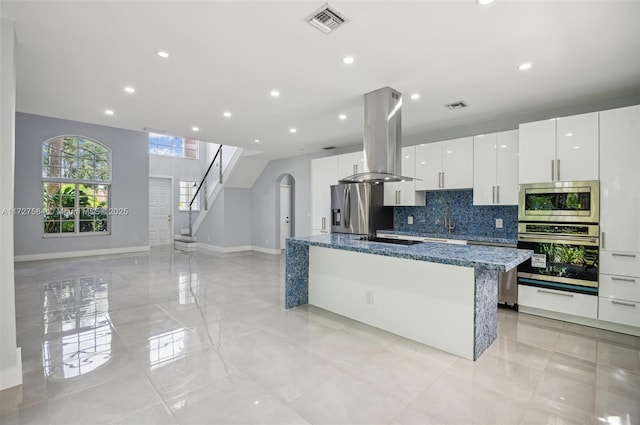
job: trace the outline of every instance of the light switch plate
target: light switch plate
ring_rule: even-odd
[[[407,221],[407,222],[409,225],[413,224],[413,218],[412,216],[408,216]]]
[[[495,223],[495,227],[498,229],[502,229],[503,227],[503,219],[501,218],[496,218]]]

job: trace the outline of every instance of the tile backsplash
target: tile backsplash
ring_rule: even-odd
[[[444,224],[445,210],[448,205],[451,209],[451,216],[455,228],[451,233],[512,238],[517,238],[518,206],[473,206],[473,190],[426,191],[426,205],[413,207],[394,207],[394,230],[430,233],[449,233]],[[503,220],[503,229],[496,229],[495,222],[498,217]],[[408,216],[413,216],[413,224],[408,224]]]

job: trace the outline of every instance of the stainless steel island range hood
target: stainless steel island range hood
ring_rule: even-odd
[[[345,177],[340,180],[341,183],[375,182],[377,183],[407,181],[415,179],[401,176],[401,115],[402,97],[401,93],[389,87],[384,87],[364,95],[364,157],[365,161],[364,172]]]

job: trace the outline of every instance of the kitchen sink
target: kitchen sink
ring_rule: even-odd
[[[413,240],[396,239],[392,238],[374,237],[370,237],[362,236],[360,240],[372,242],[383,243],[387,243],[401,245],[412,245],[424,243],[423,241]]]

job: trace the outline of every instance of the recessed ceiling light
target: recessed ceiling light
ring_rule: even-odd
[[[578,145],[574,146],[573,147],[574,150],[579,150],[580,148],[580,146]]]
[[[477,4],[480,5],[487,5],[493,2],[495,0],[476,0]]]
[[[199,131],[199,127],[195,126],[193,126],[192,129],[192,131],[197,132]]]
[[[232,112],[226,111],[223,113],[224,117],[230,118],[232,114],[230,113]]]
[[[167,58],[169,57],[169,53],[165,51],[157,51],[157,55],[162,58]]]
[[[573,135],[573,133],[566,133],[565,136],[568,137],[572,137]]]
[[[256,143],[260,143],[260,140],[259,139],[255,139],[254,142]]]
[[[346,120],[347,117],[346,114],[340,114],[339,117],[340,120]]]
[[[289,129],[290,133],[296,133],[297,131],[297,129],[295,128],[291,128]]]
[[[532,66],[533,65],[529,62],[525,62],[518,66],[518,69],[521,70],[527,70],[531,68]]]
[[[280,96],[280,92],[277,90],[272,90],[270,93],[271,96],[274,97],[278,97]]]
[[[124,91],[127,93],[131,93],[129,94],[135,93],[135,88],[131,86],[126,86],[124,89]]]
[[[351,56],[347,56],[343,58],[343,63],[346,64],[353,64],[354,62],[354,58]]]
[[[411,157],[409,155],[405,155],[405,159],[409,159]]]
[[[420,94],[418,93],[413,93],[415,94],[411,94],[410,98],[413,100],[417,100],[420,99]]]
[[[103,112],[107,115],[114,115],[114,111],[110,109],[107,109]]]

